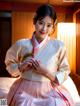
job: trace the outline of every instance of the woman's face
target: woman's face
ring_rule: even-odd
[[[52,19],[48,16],[46,16],[46,17],[42,19],[37,21],[35,25],[36,37],[37,38],[42,40],[48,35],[52,32],[53,26],[53,19]]]

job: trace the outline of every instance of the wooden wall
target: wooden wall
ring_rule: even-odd
[[[33,31],[34,31],[33,20],[34,13],[32,12],[14,12],[16,11],[12,12],[12,42],[13,44],[16,40],[24,38],[31,38]]]
[[[80,74],[80,8],[76,8],[76,10],[74,12],[73,17],[74,21],[76,24],[76,72],[79,76]]]
[[[77,74],[80,75],[80,8],[79,11],[76,15],[76,19],[77,27],[76,26],[77,30],[76,28],[77,33],[76,40],[76,66]]]

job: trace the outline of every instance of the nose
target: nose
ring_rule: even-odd
[[[48,30],[47,29],[46,25],[43,25],[42,30],[44,31]]]

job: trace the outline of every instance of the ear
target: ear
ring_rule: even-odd
[[[50,35],[54,35],[52,34],[54,33],[57,26],[57,18],[56,21],[55,20],[54,25],[52,31]]]
[[[54,28],[57,24],[57,18],[54,23]]]

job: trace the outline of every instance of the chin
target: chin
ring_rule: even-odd
[[[41,38],[42,40],[45,39],[46,36],[43,36],[42,34]]]

